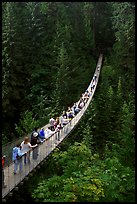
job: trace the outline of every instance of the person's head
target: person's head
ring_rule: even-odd
[[[16,148],[17,147],[21,149],[21,146],[19,142],[17,142],[16,144]]]
[[[37,137],[38,135],[37,131],[36,133],[35,131],[33,134],[33,137]]]
[[[29,141],[29,137],[25,137],[24,139],[24,143],[27,144]]]
[[[18,143],[20,142],[16,143],[16,147],[20,147],[20,143]]]

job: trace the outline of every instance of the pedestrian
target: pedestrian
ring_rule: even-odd
[[[68,107],[67,114],[67,119],[68,117],[70,121],[74,116],[73,117],[73,112],[70,107]]]
[[[78,108],[81,109],[83,108],[85,104],[82,98],[81,98],[78,105]]]
[[[72,108],[73,108],[73,111],[74,115],[77,115],[81,109],[79,108],[78,107],[78,101],[76,104],[75,102]]]
[[[94,76],[95,82],[97,78],[97,77],[96,73]]]
[[[87,89],[83,96],[83,100],[85,104],[87,102],[89,98],[89,93]]]
[[[31,141],[33,137],[34,132],[35,133],[37,133],[37,139],[39,136],[38,129],[39,128],[35,127],[31,134]],[[31,142],[30,141],[30,143],[31,143]]]
[[[58,124],[55,130],[56,138],[55,137],[56,141],[55,143],[57,144],[57,141],[60,141],[60,136],[61,124]]]
[[[21,150],[21,148],[20,143],[17,143],[15,147],[13,148],[12,155],[12,159],[14,163],[14,174],[16,174],[18,169],[19,166],[19,171],[22,172],[22,156],[26,153],[22,153]]]
[[[42,128],[39,132],[38,138],[40,142],[44,142],[45,140],[45,135],[44,128]]]
[[[59,117],[56,117],[56,119],[54,123],[54,131],[59,123]]]
[[[100,69],[100,65],[97,66],[97,71],[101,70]]]
[[[67,115],[66,111],[63,111],[63,115],[62,113],[63,118],[66,118],[67,120]]]
[[[54,131],[54,125],[55,119],[54,118],[50,118],[49,122],[51,130],[52,131]]]
[[[37,146],[38,145],[31,145],[29,141],[29,137],[25,137],[23,142],[21,144],[21,151],[22,153],[26,153],[24,156],[24,164],[29,163],[30,163],[30,152],[31,148],[33,148]]]
[[[4,154],[2,157],[2,188],[6,188],[8,186],[4,184],[6,183],[5,182],[4,169],[5,160],[6,156]]]
[[[47,139],[52,135],[53,135],[55,131],[53,131],[49,128],[51,127],[49,127],[44,130],[45,138],[46,139]]]
[[[38,132],[34,131],[36,132],[33,132],[32,136],[31,134],[31,142],[30,142],[33,147],[35,147],[33,150],[32,155],[34,160],[36,160],[38,156],[38,148],[39,138],[38,140],[39,135]],[[36,129],[35,128],[35,130],[36,130]]]

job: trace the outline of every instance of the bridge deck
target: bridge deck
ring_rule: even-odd
[[[24,178],[28,176],[30,172],[31,172],[48,156],[63,140],[75,127],[78,123],[84,114],[88,107],[93,97],[98,82],[100,71],[100,67],[101,69],[103,55],[101,54],[98,61],[95,72],[97,76],[95,87],[90,97],[85,105],[79,113],[66,125],[61,129],[59,133],[57,133],[55,133],[48,138],[45,142],[41,143],[38,147],[38,156],[37,160],[33,160],[32,155],[33,152],[31,150],[30,157],[30,164],[23,165],[23,171],[14,175],[13,171],[14,167],[14,163],[12,162],[7,166],[4,168],[5,182],[6,186],[7,184],[7,188],[3,188],[2,191],[2,198],[3,198],[17,186]],[[57,140],[57,138],[58,134],[60,135],[60,141]],[[92,80],[91,83],[89,85],[88,89],[90,92],[90,86],[91,88]]]

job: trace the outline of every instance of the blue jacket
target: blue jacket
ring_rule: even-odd
[[[40,138],[45,139],[45,133],[43,129],[41,131],[40,129],[39,136]]]
[[[14,147],[13,150],[12,155],[12,159],[14,162],[17,158],[17,154],[19,156],[22,156],[24,153],[21,152],[20,147]]]

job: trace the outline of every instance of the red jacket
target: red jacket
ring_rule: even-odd
[[[4,157],[2,157],[2,167],[4,167],[4,163],[5,163]]]

